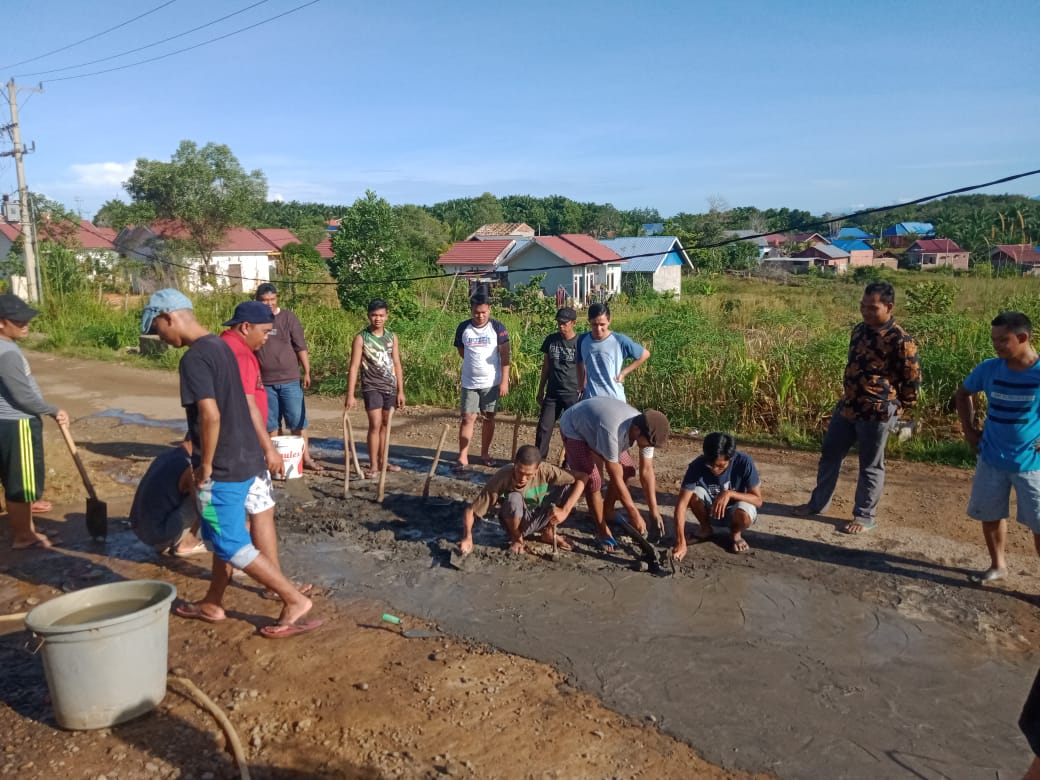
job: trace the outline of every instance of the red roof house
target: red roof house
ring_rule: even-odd
[[[960,247],[952,239],[942,238],[918,239],[906,250],[905,261],[908,267],[924,270],[933,270],[939,267],[947,266],[962,270],[968,270],[970,253]]]
[[[990,250],[990,261],[996,267],[1015,266],[1024,271],[1033,271],[1040,266],[1040,247],[1030,244],[1016,244],[1012,245],[997,245]]]

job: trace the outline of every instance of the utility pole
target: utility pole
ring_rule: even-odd
[[[27,284],[29,302],[36,302],[40,300],[35,252],[34,228],[28,189],[26,183],[23,164],[23,155],[35,150],[35,143],[30,150],[23,145],[19,127],[16,83],[12,78],[7,84],[11,123],[1,129],[9,132],[13,147],[10,152],[0,152],[0,156],[13,156],[15,161],[19,196],[19,218],[21,227]],[[42,92],[42,85],[32,90]]]

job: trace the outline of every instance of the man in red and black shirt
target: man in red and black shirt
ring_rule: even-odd
[[[808,502],[794,509],[795,514],[804,516],[825,512],[833,496],[842,463],[853,443],[858,445],[860,467],[852,521],[844,526],[845,533],[858,534],[876,527],[876,511],[883,490],[885,469],[884,452],[889,433],[897,426],[902,412],[916,404],[921,382],[917,346],[912,338],[891,316],[895,298],[894,288],[888,281],[877,281],[866,286],[860,305],[863,322],[856,325],[852,332],[844,381],[844,393],[833,414],[823,442],[816,486]]]

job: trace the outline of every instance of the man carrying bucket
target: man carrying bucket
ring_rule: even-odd
[[[259,442],[242,389],[242,378],[230,347],[196,321],[191,300],[175,289],[163,289],[153,294],[142,314],[141,333],[153,333],[171,347],[188,347],[179,365],[182,404],[185,408],[193,449],[194,481],[201,509],[203,539],[212,545],[214,552],[211,582],[206,595],[198,603],[180,603],[173,611],[183,617],[218,623],[226,618],[222,602],[233,568],[239,568],[281,599],[284,604],[276,624],[260,629],[263,636],[277,639],[311,631],[323,624],[321,620],[304,620],[314,605],[280,571],[272,561],[252,543],[245,522],[245,505],[249,491],[264,466],[264,451]]]

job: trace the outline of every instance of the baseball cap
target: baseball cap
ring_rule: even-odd
[[[666,447],[670,430],[670,424],[665,415],[658,410],[648,409],[635,421],[644,432],[651,446],[662,449]]]
[[[234,311],[233,317],[222,324],[226,327],[244,323],[261,324],[274,323],[274,314],[269,305],[262,302],[253,300],[243,302],[237,305]]]
[[[193,310],[193,305],[190,299],[178,290],[171,288],[164,288],[153,293],[142,313],[141,334],[149,334],[156,316],[160,314],[180,310]]]
[[[15,294],[7,293],[0,296],[0,319],[23,322],[27,322],[39,314],[39,311],[29,306],[25,301]]]
[[[559,309],[556,315],[556,322],[561,323],[576,321],[577,315],[575,309],[568,307],[564,307]]]

